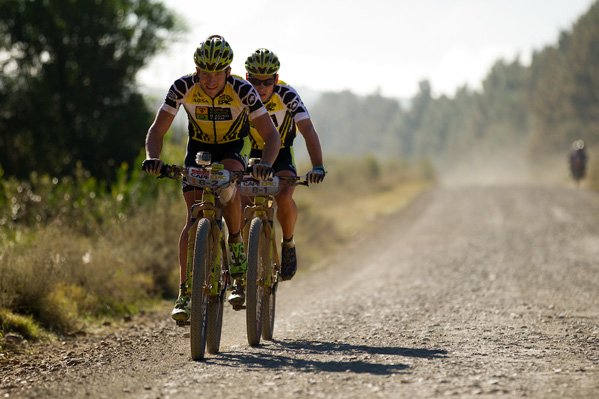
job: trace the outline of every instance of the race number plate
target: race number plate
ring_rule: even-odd
[[[209,170],[192,167],[189,166],[186,181],[187,183],[197,187],[208,188],[218,188],[224,185],[229,183],[230,179],[230,174],[228,170],[221,170],[213,172],[209,171]]]
[[[246,178],[240,182],[239,187],[240,192],[242,195],[249,196],[273,195],[278,193],[279,189],[279,178],[275,176],[265,181],[258,181],[250,178]]]

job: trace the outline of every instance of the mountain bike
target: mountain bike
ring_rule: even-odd
[[[244,243],[247,251],[248,266],[246,280],[246,317],[248,342],[252,346],[259,345],[261,337],[268,340],[272,339],[274,329],[276,294],[281,267],[276,243],[274,217],[276,207],[274,197],[285,185],[308,185],[306,177],[290,176],[272,177],[267,180],[259,181],[247,176],[237,182],[240,193],[245,196],[252,197],[252,204],[245,207]]]
[[[181,181],[203,189],[202,199],[191,206],[191,222],[189,231],[186,286],[191,288],[191,310],[190,319],[186,322],[176,321],[179,326],[190,325],[191,356],[193,360],[200,360],[204,358],[206,347],[209,353],[218,353],[222,329],[223,312],[226,290],[230,283],[229,266],[224,232],[226,227],[223,223],[223,211],[219,203],[220,190],[227,187],[244,173],[229,172],[219,163],[210,163],[210,153],[199,152],[196,158],[197,167],[188,167],[173,165],[164,165],[159,178],[168,178]]]

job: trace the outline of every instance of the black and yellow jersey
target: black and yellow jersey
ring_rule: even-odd
[[[297,132],[296,123],[310,117],[300,97],[293,87],[287,85],[284,81],[279,81],[274,87],[272,96],[264,105],[280,135],[281,139],[281,148],[291,147],[296,136]],[[263,150],[264,142],[252,123],[250,121],[250,138],[252,149]]]
[[[265,109],[257,92],[251,84],[241,78],[232,75],[227,78],[225,86],[221,93],[214,98],[210,97],[201,89],[198,76],[194,73],[180,78],[173,83],[161,108],[174,116],[182,105],[188,116],[188,153],[195,147],[194,143],[219,144],[231,142],[246,137],[249,133],[249,118],[256,118],[266,113]]]

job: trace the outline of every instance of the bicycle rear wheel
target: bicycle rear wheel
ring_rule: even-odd
[[[193,360],[201,360],[204,358],[207,335],[208,323],[208,290],[203,290],[207,283],[210,269],[211,259],[211,246],[210,239],[211,225],[209,219],[201,219],[198,223],[194,253],[192,281],[191,315],[190,326],[191,356]]]
[[[254,218],[251,223],[249,232],[248,245],[248,267],[246,281],[246,316],[248,341],[251,346],[255,346],[259,345],[262,331],[262,306],[264,292],[263,277],[264,263],[267,259],[269,254],[268,243],[265,230],[263,227],[263,221],[259,218]]]
[[[218,295],[209,295],[208,312],[207,348],[209,353],[214,354],[219,352],[222,329],[223,312],[226,287],[226,283],[223,279],[223,271],[226,253],[226,246],[221,236],[219,241],[213,244],[217,246],[212,250],[216,251],[220,251],[220,255],[218,265],[214,271],[216,275],[218,283]]]

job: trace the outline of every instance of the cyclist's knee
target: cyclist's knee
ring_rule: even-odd
[[[229,205],[233,201],[237,191],[236,185],[232,184],[230,184],[227,188],[223,189],[221,189],[219,197],[222,205],[225,206]]]
[[[290,204],[293,200],[293,194],[294,192],[293,187],[286,186],[288,187],[283,187],[280,192],[276,195],[277,206],[284,206]]]
[[[243,169],[243,164],[236,159],[230,158],[226,158],[221,161],[221,162],[226,170],[233,171],[242,171]]]

